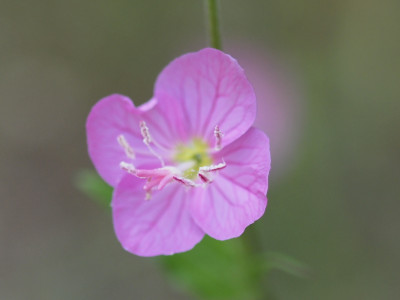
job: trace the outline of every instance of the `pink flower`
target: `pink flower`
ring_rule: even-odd
[[[113,220],[116,234],[123,247],[128,251],[141,256],[167,255],[190,250],[207,234],[216,239],[223,240],[240,236],[246,227],[262,216],[267,204],[268,175],[270,167],[269,140],[264,133],[252,127],[256,114],[256,102],[254,92],[242,69],[232,57],[218,50],[207,48],[195,53],[186,54],[172,61],[159,75],[155,84],[154,97],[148,102],[138,107],[134,106],[130,99],[121,95],[111,95],[101,100],[92,108],[86,123],[89,154],[99,174],[115,188],[112,203]]]

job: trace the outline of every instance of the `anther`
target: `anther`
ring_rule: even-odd
[[[199,168],[199,171],[206,172],[213,172],[218,171],[225,168],[226,166],[226,165],[225,161],[222,162],[216,165],[204,166]]]
[[[216,150],[220,150],[222,148],[221,143],[222,145],[222,140],[223,134],[220,130],[218,125],[216,125],[214,131],[214,135],[216,140],[215,149]]]
[[[143,141],[144,143],[152,154],[160,160],[162,166],[166,166],[165,165],[163,158],[157,153],[154,150],[151,146],[150,143],[154,142],[150,134],[149,129],[146,124],[145,121],[140,121],[140,127],[141,133],[143,137]]]
[[[133,159],[135,158],[135,154],[132,148],[127,141],[123,135],[119,135],[117,138],[117,140],[121,147],[124,149],[125,153],[128,158]]]
[[[133,164],[128,163],[124,162],[120,162],[120,168],[125,171],[131,174],[136,175],[137,171]]]
[[[223,160],[223,162],[216,165],[204,166],[199,168],[198,176],[204,183],[208,183],[212,182],[212,177],[211,179],[210,173],[212,173],[220,170],[225,168],[226,166],[226,164]]]
[[[145,122],[144,121],[140,121],[140,127],[141,133],[143,137],[143,142],[147,145],[149,145],[152,140],[150,135],[149,130]]]

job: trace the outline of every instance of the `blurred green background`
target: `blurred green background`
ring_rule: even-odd
[[[91,106],[102,97],[115,92],[128,95],[138,104],[150,99],[155,77],[169,61],[183,53],[207,46],[203,1],[103,1],[16,1],[0,0],[0,299],[195,299],[176,284],[167,279],[155,260],[137,257],[123,251],[114,235],[110,214],[76,189],[73,179],[79,170],[93,167],[87,155],[84,124]],[[223,41],[227,53],[240,53],[241,48],[252,51],[277,65],[283,65],[297,94],[287,98],[278,126],[285,126],[284,147],[273,146],[268,208],[264,217],[257,224],[265,250],[285,253],[307,264],[311,270],[307,278],[298,278],[279,271],[270,272],[266,282],[274,299],[400,299],[400,233],[400,178],[400,2],[396,0],[262,1],[221,0],[221,17]],[[259,113],[267,118],[271,115],[267,102]],[[284,159],[279,157],[282,148],[290,148]]]

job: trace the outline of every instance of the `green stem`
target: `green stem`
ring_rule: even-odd
[[[208,20],[209,33],[211,41],[211,47],[221,50],[222,50],[221,38],[219,29],[218,10],[218,0],[207,0]]]
[[[259,233],[257,230],[257,226],[253,224],[253,225],[248,227],[242,236],[242,241],[249,254],[254,258],[254,262],[258,263],[260,258],[263,253],[263,247],[259,237]],[[266,286],[264,281],[266,272],[264,269],[256,265],[252,265],[253,270],[252,274],[255,285],[258,287],[260,299],[266,300],[270,298],[268,287]]]
[[[218,4],[219,0],[206,0],[207,7],[208,13],[208,27],[209,31],[210,43],[211,47],[217,49],[222,50],[221,35],[220,36],[218,13]],[[262,245],[257,232],[253,225],[247,229],[242,238],[242,241],[249,254],[255,257],[260,256],[263,252]],[[251,266],[254,270],[252,275],[257,282],[256,283],[260,291],[260,297],[261,295],[263,300],[269,298],[267,288],[262,284],[263,276],[263,271],[256,266]],[[255,262],[257,262],[257,258],[255,258]]]

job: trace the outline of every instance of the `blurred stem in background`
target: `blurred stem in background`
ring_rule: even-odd
[[[215,48],[216,49],[222,50],[221,35],[220,36],[219,23],[219,18],[218,13],[219,5],[218,0],[206,0],[206,4],[208,13],[208,19],[209,35],[211,47]]]

